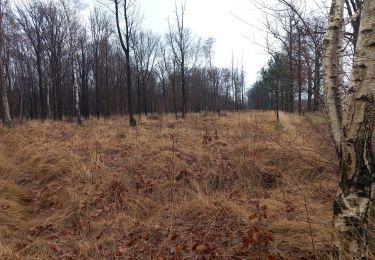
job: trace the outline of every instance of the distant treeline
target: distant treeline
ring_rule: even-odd
[[[2,75],[1,80],[3,121],[11,121],[12,118],[61,120],[65,117],[87,118],[91,116],[102,117],[130,114],[134,121],[134,114],[165,113],[185,114],[189,111],[203,111],[238,110],[246,108],[245,73],[242,66],[233,63],[226,68],[219,68],[212,65],[215,39],[211,38],[204,40],[194,35],[184,24],[185,6],[175,6],[174,16],[169,21],[169,29],[163,36],[142,27],[139,12],[140,8],[135,1],[108,1],[108,10],[102,6],[92,9],[87,23],[84,22],[77,1],[63,0],[49,1],[33,0],[15,5],[5,1],[1,1],[1,22],[0,41]]]
[[[303,13],[296,10],[296,6],[284,4],[283,8],[277,9],[270,9],[269,12],[273,12],[272,20],[265,20],[265,31],[271,36],[267,40],[267,50],[272,57],[267,64],[260,72],[258,79],[248,93],[248,101],[251,109],[263,110],[272,109],[293,112],[298,111],[300,115],[305,111],[317,111],[321,109],[322,99],[322,71],[323,41],[326,28],[326,18],[322,14],[325,10],[321,10],[320,16],[315,13]]]

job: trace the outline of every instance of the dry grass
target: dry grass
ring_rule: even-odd
[[[223,116],[192,114],[184,121],[167,116],[144,118],[137,129],[128,128],[126,118],[85,121],[83,128],[67,123],[29,122],[10,130],[1,129],[0,156],[0,258],[39,258],[43,259],[64,258],[109,258],[164,259],[197,258],[203,255],[215,258],[242,258],[274,256],[282,258],[308,257],[314,254],[323,260],[329,251],[332,200],[336,190],[337,174],[336,157],[330,141],[326,124],[317,116],[304,118],[282,114],[283,129],[276,130],[272,113],[231,113]],[[315,253],[312,248],[311,236],[314,241]],[[256,239],[249,239],[252,234]],[[256,229],[258,233],[250,234]]]

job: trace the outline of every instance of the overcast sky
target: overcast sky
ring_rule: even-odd
[[[232,56],[232,50],[236,61],[240,65],[243,56],[243,62],[245,70],[247,74],[247,88],[256,80],[257,74],[260,69],[266,62],[268,57],[263,49],[253,42],[262,43],[262,36],[260,32],[235,18],[233,14],[258,25],[263,16],[259,10],[252,10],[252,7],[248,0],[186,0],[186,27],[189,27],[193,33],[205,39],[212,37],[217,40],[214,47],[215,53],[214,60],[214,64],[221,67],[230,67]],[[175,0],[138,0],[140,10],[143,15],[143,26],[147,28],[163,34],[168,31],[168,17],[173,21],[174,13]],[[86,0],[90,2],[96,0]],[[92,7],[94,2],[89,5]],[[177,0],[178,3],[182,0]]]
[[[257,36],[259,43],[262,37],[258,31],[235,18],[233,14],[246,19],[259,20],[263,17],[260,11],[251,11],[252,7],[247,0],[186,0],[186,25],[196,34],[204,38],[212,37],[216,39],[214,61],[217,66],[230,66],[232,57],[232,51],[234,52],[235,62],[241,63],[242,57],[245,69],[247,73],[247,83],[250,84],[255,81],[257,73],[266,61],[268,57],[262,48],[253,43],[253,36]],[[144,22],[145,26],[162,33],[168,31],[168,25],[167,20],[169,16],[173,20],[175,0],[139,0],[140,7],[144,14]]]

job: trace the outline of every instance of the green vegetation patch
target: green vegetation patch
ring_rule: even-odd
[[[284,129],[284,127],[280,120],[276,120],[274,125],[274,129],[277,131],[280,131]]]

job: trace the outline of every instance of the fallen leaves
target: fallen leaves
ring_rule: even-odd
[[[218,248],[216,244],[207,242],[202,242],[198,241],[192,248],[192,250],[196,252],[199,255],[208,255],[213,256],[217,255],[217,252],[216,252]]]
[[[266,249],[266,247],[270,244],[269,243],[273,241],[272,235],[265,229],[257,225],[254,225],[247,230],[245,234],[242,238],[242,243],[244,247],[256,245],[264,245]]]

